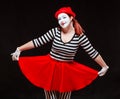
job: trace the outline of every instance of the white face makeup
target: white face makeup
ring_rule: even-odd
[[[65,13],[60,13],[58,16],[58,21],[59,25],[63,28],[65,28],[70,24],[71,20],[69,16]]]

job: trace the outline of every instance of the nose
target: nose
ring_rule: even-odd
[[[65,23],[65,21],[61,21],[61,25],[64,25]]]

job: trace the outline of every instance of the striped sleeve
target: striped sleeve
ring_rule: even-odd
[[[86,52],[87,52],[89,56],[93,59],[95,59],[99,54],[97,50],[93,47],[85,34],[83,34],[80,38],[80,44],[85,51]]]
[[[43,35],[39,37],[32,40],[35,47],[39,47],[53,40],[54,37],[57,30],[57,28],[53,28],[47,32]]]

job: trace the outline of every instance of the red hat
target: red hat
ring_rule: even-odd
[[[65,13],[70,15],[74,17],[77,15],[72,11],[71,7],[64,7],[60,8],[60,9],[56,11],[55,16],[56,19],[60,13]]]

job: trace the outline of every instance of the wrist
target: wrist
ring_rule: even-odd
[[[21,51],[19,47],[17,47],[17,51],[20,52],[21,52]]]
[[[109,69],[109,66],[105,65],[107,66],[103,66],[103,68],[108,69]]]

